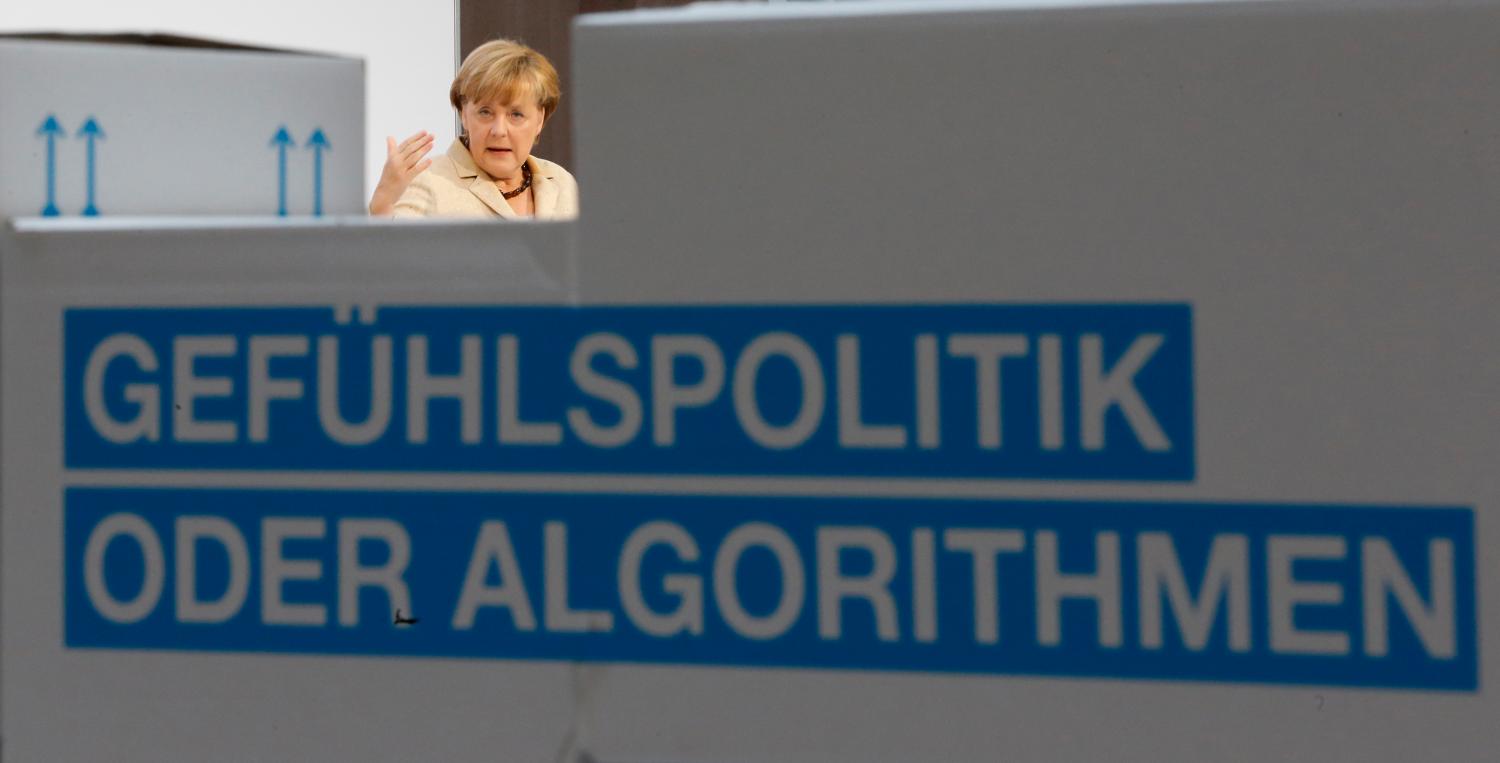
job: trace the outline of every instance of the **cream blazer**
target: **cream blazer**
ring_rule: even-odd
[[[488,174],[476,166],[466,146],[455,138],[445,155],[434,158],[431,166],[416,177],[394,206],[393,217],[446,217],[527,219],[516,213]],[[527,161],[532,173],[532,189],[536,220],[575,219],[578,209],[578,189],[574,177],[561,166],[533,155]]]

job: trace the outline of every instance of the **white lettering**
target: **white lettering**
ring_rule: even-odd
[[[239,612],[247,598],[250,578],[250,564],[248,546],[241,532],[228,520],[213,516],[180,516],[175,521],[176,567],[176,617],[179,622],[194,623],[219,623],[227,621]],[[204,601],[197,597],[197,547],[200,541],[215,541],[225,552],[228,562],[228,580],[224,593],[216,601]]]
[[[1273,535],[1268,538],[1268,563],[1269,599],[1271,625],[1270,642],[1273,652],[1306,654],[1345,655],[1349,654],[1349,638],[1347,633],[1299,629],[1294,621],[1297,606],[1314,604],[1337,605],[1343,601],[1343,589],[1337,582],[1307,583],[1298,581],[1294,575],[1294,564],[1301,560],[1317,560],[1338,561],[1346,558],[1347,544],[1344,538],[1336,536],[1289,536]]]
[[[290,539],[321,540],[327,531],[323,518],[302,518],[264,517],[261,526],[261,584],[262,622],[266,624],[324,626],[328,620],[325,605],[315,603],[291,604],[283,601],[283,584],[287,581],[316,581],[322,578],[322,563],[315,559],[290,560],[283,556],[283,542]]]
[[[1137,390],[1134,381],[1135,376],[1166,339],[1160,334],[1145,334],[1136,338],[1126,352],[1109,371],[1103,373],[1102,340],[1098,334],[1084,334],[1080,340],[1080,372],[1082,439],[1085,450],[1102,450],[1105,446],[1105,417],[1110,408],[1118,406],[1138,439],[1149,451],[1169,451],[1172,445]]]
[[[455,375],[438,375],[429,373],[427,336],[414,335],[407,338],[407,440],[411,443],[426,443],[428,439],[428,405],[435,398],[452,398],[459,401],[461,421],[461,441],[467,444],[479,443],[481,437],[481,337],[465,334],[460,341],[461,360],[459,372]]]
[[[509,609],[516,630],[529,632],[536,630],[536,618],[527,593],[507,527],[504,521],[484,521],[481,527],[473,549],[458,603],[452,621],[453,630],[469,630],[473,628],[478,607],[505,607]],[[485,581],[492,562],[498,565],[500,576],[500,586],[486,586]]]
[[[308,338],[301,336],[252,336],[249,341],[248,395],[249,399],[248,421],[249,439],[253,442],[266,442],[269,437],[269,406],[271,399],[290,400],[300,399],[304,395],[303,383],[297,379],[277,379],[270,374],[271,361],[275,358],[290,358],[306,356],[309,346]]]
[[[936,614],[936,574],[934,533],[932,529],[921,527],[913,530],[912,539],[913,568],[912,572],[913,628],[914,637],[918,642],[929,643],[936,641],[938,633]]]
[[[657,446],[673,446],[676,442],[676,411],[681,408],[702,407],[716,398],[723,386],[725,373],[723,356],[718,346],[708,338],[700,335],[662,335],[651,337],[652,367],[653,441]],[[698,383],[691,385],[677,385],[675,374],[675,364],[678,357],[696,358],[704,372]]]
[[[173,347],[174,365],[173,393],[174,407],[173,423],[175,439],[182,442],[233,442],[238,435],[235,421],[200,420],[196,415],[195,402],[200,399],[230,397],[233,393],[233,380],[226,376],[197,376],[195,366],[198,358],[229,358],[237,352],[237,342],[234,336],[180,336],[175,338]]]
[[[822,418],[825,402],[825,386],[823,374],[816,355],[803,340],[790,333],[775,332],[759,336],[744,348],[737,361],[733,384],[734,407],[741,426],[749,437],[763,447],[771,449],[789,449],[801,445],[815,432]],[[773,426],[762,417],[756,392],[756,384],[762,364],[773,355],[780,355],[792,360],[801,382],[801,407],[791,422],[783,426]]]
[[[896,641],[899,637],[896,603],[889,587],[896,570],[896,552],[891,540],[884,532],[872,527],[819,527],[816,534],[817,549],[819,613],[819,635],[824,641],[842,638],[842,601],[847,598],[862,599],[870,603],[875,615],[877,637],[883,641]],[[843,552],[850,549],[863,551],[872,558],[872,568],[868,574],[856,576],[844,574],[840,563]]]
[[[159,537],[146,521],[138,515],[118,512],[107,517],[94,528],[86,544],[84,558],[86,593],[95,610],[106,619],[116,623],[127,624],[138,622],[148,616],[155,608],[163,591],[165,576],[164,554]],[[118,537],[127,537],[135,541],[143,555],[143,575],[140,589],[134,598],[124,601],[114,598],[105,582],[104,571],[105,554],[112,541]]]
[[[567,527],[565,523],[553,521],[545,523],[545,621],[548,630],[558,632],[610,632],[613,628],[613,617],[611,612],[602,610],[572,610],[569,605]]]
[[[1038,378],[1040,441],[1043,450],[1060,450],[1064,443],[1064,433],[1061,355],[1061,343],[1058,335],[1043,335],[1038,340]]]
[[[382,519],[340,519],[338,523],[339,555],[339,622],[341,626],[352,627],[360,623],[359,594],[361,588],[370,587],[382,589],[385,593],[390,606],[397,611],[412,612],[411,598],[404,576],[411,557],[410,539],[405,529],[398,523]],[[387,547],[388,553],[385,563],[377,566],[362,566],[358,558],[361,541],[379,541]]]
[[[1095,603],[1097,611],[1097,638],[1100,645],[1106,647],[1119,647],[1123,641],[1120,571],[1120,551],[1118,534],[1113,532],[1099,532],[1095,534],[1095,572],[1091,574],[1064,574],[1060,572],[1057,534],[1051,531],[1038,531],[1035,536],[1036,550],[1035,562],[1036,576],[1037,636],[1039,644],[1054,646],[1061,642],[1061,603],[1064,598],[1090,599]]]
[[[936,336],[931,334],[922,334],[917,337],[915,345],[916,359],[916,388],[917,392],[916,413],[918,446],[923,449],[937,449],[940,444],[940,402],[938,344]]]
[[[124,385],[123,398],[137,406],[135,416],[127,421],[116,420],[109,412],[103,392],[106,371],[114,359],[123,356],[131,358],[139,370],[146,372],[156,372],[159,366],[157,357],[148,344],[134,334],[117,334],[109,337],[93,349],[85,371],[85,410],[91,425],[104,439],[117,444],[128,444],[142,439],[152,442],[160,440],[160,388],[155,384],[138,382]]]
[[[1024,534],[1011,530],[947,529],[943,535],[946,550],[965,552],[972,557],[973,604],[976,643],[994,644],[999,642],[1000,608],[998,585],[998,554],[1021,552],[1025,546]]]
[[[1394,596],[1428,654],[1441,659],[1450,659],[1456,656],[1456,622],[1455,615],[1453,543],[1446,539],[1431,539],[1428,545],[1428,582],[1430,603],[1424,603],[1411,577],[1396,556],[1388,541],[1383,538],[1365,538],[1361,545],[1364,628],[1364,650],[1367,655],[1384,658],[1389,652],[1388,594]]]
[[[1147,649],[1163,649],[1163,616],[1161,604],[1162,595],[1166,593],[1173,616],[1177,622],[1185,645],[1191,650],[1202,651],[1206,646],[1222,600],[1228,598],[1228,625],[1230,650],[1247,653],[1251,647],[1248,539],[1238,534],[1215,535],[1197,602],[1192,600],[1177,552],[1170,535],[1158,532],[1144,532],[1137,537],[1138,575],[1138,605],[1141,646]]]
[[[972,358],[975,364],[976,378],[978,444],[981,448],[993,450],[1001,448],[1003,427],[1001,362],[1007,357],[1024,357],[1028,352],[1029,342],[1023,335],[954,334],[948,338],[948,351],[951,356]]]
[[[526,422],[521,419],[519,410],[520,392],[520,373],[518,339],[513,335],[507,334],[500,337],[498,343],[499,414],[498,429],[498,439],[501,444],[542,445],[555,445],[562,442],[562,430],[557,422]]]
[[[864,423],[861,411],[861,388],[860,347],[858,335],[842,334],[837,337],[838,435],[840,446],[848,448],[903,448],[907,441],[907,433],[905,428],[898,424],[875,425]]]
[[[660,637],[668,637],[684,632],[699,635],[703,633],[703,582],[699,576],[682,573],[664,575],[662,589],[676,597],[677,605],[671,612],[661,613],[652,610],[644,599],[640,579],[641,565],[647,551],[655,545],[668,545],[680,561],[690,563],[698,561],[700,551],[694,540],[679,524],[663,521],[654,521],[640,526],[627,538],[621,553],[617,577],[620,598],[625,612],[633,624],[643,632]]]
[[[632,370],[638,367],[639,360],[633,347],[619,335],[610,333],[595,333],[584,337],[575,348],[570,359],[570,371],[576,386],[588,395],[610,403],[620,412],[618,423],[608,427],[597,424],[584,406],[574,406],[567,410],[567,419],[572,430],[583,442],[595,447],[612,448],[626,444],[635,439],[642,425],[643,411],[641,399],[633,387],[616,379],[597,373],[592,366],[592,358],[600,354],[608,354],[621,369]]]
[[[343,445],[367,445],[383,436],[389,424],[392,407],[392,338],[386,335],[374,336],[371,343],[370,390],[370,411],[363,422],[355,425],[343,418],[341,410],[339,339],[332,334],[319,337],[318,348],[318,413],[321,426],[331,439]]]
[[[773,639],[785,633],[795,622],[805,600],[805,571],[795,546],[789,537],[780,529],[766,523],[747,523],[736,528],[727,536],[716,554],[713,577],[715,595],[720,611],[731,628],[744,637],[759,640]],[[780,568],[781,598],[769,616],[757,617],[744,610],[737,588],[737,570],[741,555],[752,546],[765,547],[772,552]]]

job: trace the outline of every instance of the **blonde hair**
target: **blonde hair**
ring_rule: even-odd
[[[513,40],[503,39],[487,42],[477,47],[465,58],[450,87],[450,100],[455,109],[461,112],[465,103],[476,101],[498,100],[508,103],[523,92],[529,91],[541,108],[545,119],[551,116],[559,102],[561,93],[557,71],[544,55],[529,47]]]

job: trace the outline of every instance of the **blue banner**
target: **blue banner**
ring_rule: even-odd
[[[1193,339],[1188,305],[1137,305],[751,306],[747,307],[386,307],[355,322],[320,308],[68,309],[64,316],[66,463],[69,468],[343,470],[948,477],[1191,481],[1195,470]]]
[[[376,491],[70,488],[65,495],[65,640],[69,647],[566,660],[1309,684],[1473,691],[1478,682],[1473,515],[1468,508],[716,496],[590,495]]]

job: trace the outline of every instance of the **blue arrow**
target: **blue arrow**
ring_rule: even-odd
[[[37,131],[37,136],[45,135],[47,140],[46,181],[46,204],[41,212],[43,216],[59,216],[60,212],[56,205],[56,159],[55,142],[58,136],[66,137],[66,133],[60,125],[54,115],[49,114]]]
[[[322,154],[324,150],[331,150],[331,145],[320,128],[315,128],[309,139],[307,146],[315,152],[314,161],[314,204],[313,213],[314,217],[322,215]]]
[[[278,216],[287,216],[286,176],[287,178],[286,161],[287,149],[296,145],[283,124],[273,136],[270,145],[278,147]]]
[[[78,136],[86,138],[87,142],[86,198],[87,202],[82,214],[86,216],[98,216],[99,212],[95,204],[95,142],[106,137],[94,118],[90,116],[80,130]]]

